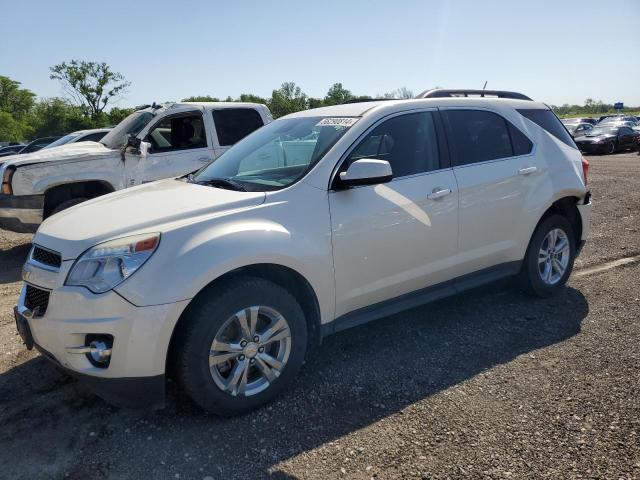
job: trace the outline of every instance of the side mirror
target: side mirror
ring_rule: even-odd
[[[127,139],[127,147],[132,147],[137,150],[140,148],[141,140],[138,138],[134,136],[129,136]]]
[[[151,143],[143,141],[141,143],[140,141],[139,149],[141,157],[146,157],[148,154],[151,147]]]
[[[387,160],[370,159],[360,159],[355,161],[349,166],[347,170],[339,174],[339,186],[346,188],[354,186],[379,184],[389,182],[393,176],[391,166]]]

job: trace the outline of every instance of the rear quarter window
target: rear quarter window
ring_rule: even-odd
[[[575,143],[565,127],[555,114],[551,110],[539,109],[518,109],[517,111],[526,118],[532,121],[570,147],[577,149]]]

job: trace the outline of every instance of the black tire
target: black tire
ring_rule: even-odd
[[[552,296],[560,292],[566,283],[572,271],[575,258],[576,246],[575,234],[571,223],[563,216],[555,214],[547,217],[537,227],[530,241],[520,274],[520,282],[523,289],[530,295],[544,298]],[[558,228],[563,230],[567,237],[569,245],[569,255],[568,264],[561,278],[557,282],[552,285],[545,283],[541,276],[538,256],[547,235],[550,231]]]
[[[225,284],[210,290],[210,295],[203,298],[187,312],[186,325],[178,338],[178,343],[175,348],[178,378],[186,393],[204,410],[219,415],[227,416],[245,413],[273,400],[278,394],[292,384],[304,361],[307,348],[307,324],[302,309],[296,300],[288,291],[273,283],[259,278],[245,277],[231,280]],[[291,348],[288,359],[281,373],[265,390],[250,396],[239,395],[233,396],[216,385],[209,367],[209,354],[213,340],[226,321],[236,313],[253,305],[258,305],[273,308],[286,318],[291,334]]]
[[[608,145],[606,154],[612,154],[616,152],[616,146],[614,142],[612,142]]]
[[[60,203],[52,210],[50,216],[60,212],[71,207],[89,200],[88,198],[81,197],[77,197]]]

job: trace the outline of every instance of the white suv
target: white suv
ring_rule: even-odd
[[[35,345],[45,356],[91,384],[102,397],[118,405],[162,405],[166,372],[173,372],[186,392],[207,411],[233,415],[263,404],[292,383],[307,354],[324,336],[507,276],[517,276],[526,290],[542,297],[558,292],[568,280],[575,257],[588,234],[591,206],[586,185],[587,164],[558,118],[544,105],[504,92],[484,92],[485,98],[465,97],[466,92],[432,91],[420,99],[347,104],[294,113],[261,128],[194,175],[150,183],[100,197],[52,216],[40,226],[23,272],[24,284],[15,312],[19,331],[28,347]]]

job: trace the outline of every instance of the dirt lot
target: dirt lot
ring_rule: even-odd
[[[114,409],[60,373],[36,353],[27,352],[17,336],[11,310],[19,291],[20,268],[28,251],[30,237],[0,231],[0,478],[184,478],[208,479],[253,478],[438,478],[640,478],[640,262],[601,271],[591,270],[612,260],[640,255],[640,157],[628,153],[591,158],[591,183],[595,204],[592,236],[563,295],[549,300],[531,300],[505,281],[327,338],[317,356],[307,364],[292,391],[266,408],[239,418],[223,419],[205,415],[172,389],[166,409],[152,413]]]

